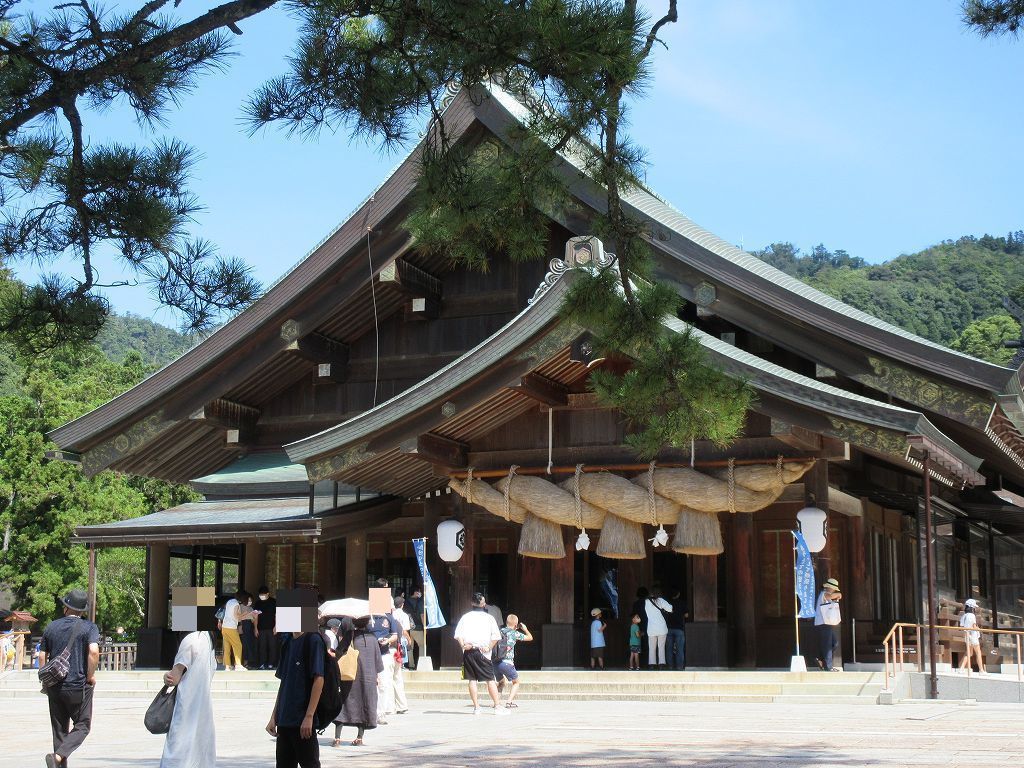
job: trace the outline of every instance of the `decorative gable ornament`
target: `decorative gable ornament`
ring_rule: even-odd
[[[574,269],[604,269],[612,266],[616,260],[615,254],[606,252],[602,241],[593,235],[583,235],[570,238],[567,242],[565,248],[565,254],[563,259],[553,258],[549,263],[549,271],[531,299],[531,304],[541,297],[550,288],[568,271]]]

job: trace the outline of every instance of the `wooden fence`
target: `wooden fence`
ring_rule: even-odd
[[[137,644],[133,643],[102,643],[100,647],[100,654],[98,670],[103,671],[119,671],[134,670],[135,667]]]

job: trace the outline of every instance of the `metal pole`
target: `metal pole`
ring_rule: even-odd
[[[936,659],[937,651],[936,625],[937,621],[935,598],[935,577],[933,548],[933,536],[930,473],[930,453],[925,449],[923,461],[924,502],[925,510],[925,546],[927,577],[928,641],[929,655],[930,687],[929,698],[937,699],[938,695]]]
[[[857,645],[856,622],[856,617],[851,618],[852,646],[852,660],[853,664],[857,664]]]

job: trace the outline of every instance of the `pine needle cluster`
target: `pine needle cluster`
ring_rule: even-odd
[[[644,459],[652,459],[665,447],[688,449],[692,440],[709,440],[724,447],[742,432],[754,393],[746,383],[729,377],[708,363],[701,345],[688,328],[683,334],[665,327],[663,319],[677,316],[682,300],[669,286],[644,281],[634,291],[631,301],[619,290],[620,276],[613,267],[597,272],[583,271],[570,288],[561,311],[564,316],[591,330],[598,355],[628,360],[628,371],[620,374],[609,368],[598,368],[591,373],[590,382],[602,402],[621,411],[632,430],[625,439]]]

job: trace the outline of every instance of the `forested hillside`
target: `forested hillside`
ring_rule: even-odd
[[[112,314],[107,320],[95,342],[109,359],[115,362],[122,362],[130,352],[137,352],[148,366],[161,367],[188,350],[194,343],[193,337],[184,335],[172,329],[137,315],[129,314]]]
[[[1024,231],[1015,231],[1004,237],[963,237],[955,241],[946,241],[915,254],[903,255],[886,262],[872,265],[841,250],[831,251],[821,244],[804,256],[790,243],[775,243],[753,254],[776,267],[855,307],[924,337],[992,361],[1007,363],[1015,352],[1000,346],[1003,339],[1019,337],[1019,326],[1002,308],[1002,298],[1012,296],[1019,300],[1024,292]]]
[[[85,548],[67,546],[75,526],[135,517],[197,497],[187,487],[107,472],[88,479],[72,464],[45,460],[44,452],[55,447],[47,442],[45,432],[103,403],[127,389],[186,348],[189,342],[173,331],[138,317],[118,317],[105,328],[101,342],[78,350],[67,350],[21,359],[0,336],[0,588],[12,592],[14,607],[32,612],[44,622],[37,630],[56,615],[56,599],[73,587],[86,587],[87,555]],[[131,637],[142,618],[145,555],[143,549],[102,549],[97,556],[98,580],[97,608],[100,625],[107,633],[122,625]],[[0,290],[7,278],[0,269]]]

